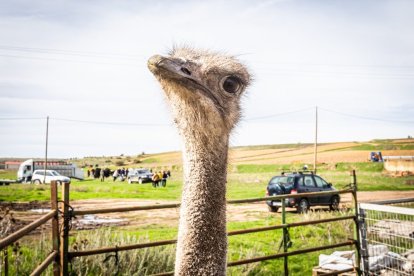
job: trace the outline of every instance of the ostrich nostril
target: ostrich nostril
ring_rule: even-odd
[[[191,74],[191,73],[187,68],[183,67],[181,69],[182,72],[190,76]]]

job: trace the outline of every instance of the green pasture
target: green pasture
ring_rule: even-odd
[[[119,181],[114,182],[109,178],[102,182],[98,179],[73,180],[70,187],[70,199],[75,200],[99,198],[104,199],[119,198],[179,201],[181,195],[182,185],[182,171],[172,171],[172,178],[168,179],[166,188],[153,188],[150,183],[142,184],[131,184]],[[318,169],[318,174],[334,185],[338,189],[343,189],[352,181],[350,170],[356,170],[358,189],[362,191],[393,190],[413,190],[414,186],[410,183],[414,182],[414,176],[402,177],[392,177],[383,173],[383,163],[374,163],[365,162],[361,163],[349,163],[323,164]],[[240,199],[264,196],[267,183],[271,177],[278,174],[282,171],[290,171],[296,169],[290,165],[231,165],[228,170],[227,199]],[[46,201],[50,199],[49,185],[19,184],[12,184],[8,186],[0,186],[0,201],[9,202]],[[15,178],[15,172],[5,171],[0,173],[0,178]],[[295,166],[300,168],[300,164]]]

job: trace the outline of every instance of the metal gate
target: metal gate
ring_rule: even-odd
[[[414,275],[414,209],[400,207],[375,204],[365,204],[361,203],[359,206],[359,216],[361,244],[362,268],[364,275],[391,275],[396,276],[405,275],[410,276]]]

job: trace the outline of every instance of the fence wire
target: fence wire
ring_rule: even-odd
[[[374,275],[401,276],[405,275],[410,276],[414,275],[414,209],[401,207],[372,204],[359,204],[360,212],[361,249],[363,257],[363,270],[365,275]]]

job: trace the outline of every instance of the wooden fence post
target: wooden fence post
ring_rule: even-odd
[[[69,227],[70,218],[69,205],[69,191],[70,183],[62,183],[62,203],[61,208],[63,215],[63,219],[61,223],[62,225],[60,236],[60,276],[68,276],[68,259]]]
[[[55,216],[52,220],[52,245],[53,251],[59,252],[59,211],[57,189],[57,182],[52,180],[51,185],[51,209],[57,211]],[[60,274],[59,258],[59,254],[57,254],[53,263],[53,275],[55,276],[59,276]]]

